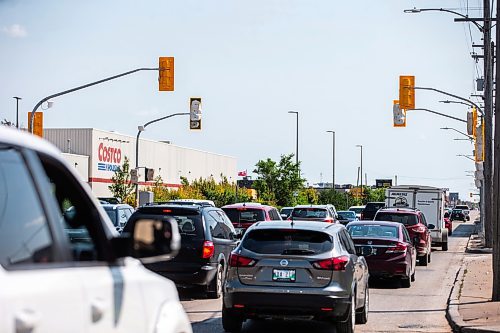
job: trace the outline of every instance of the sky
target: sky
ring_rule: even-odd
[[[445,187],[467,199],[470,192],[478,192],[469,173],[474,170],[474,162],[458,154],[471,155],[474,147],[457,132],[439,129],[448,126],[466,133],[466,124],[417,110],[408,114],[406,128],[394,128],[392,124],[392,103],[398,96],[398,75],[415,75],[417,86],[435,88],[468,98],[475,93],[475,80],[484,69],[471,58],[472,43],[481,44],[481,36],[473,25],[453,22],[454,15],[440,12],[405,14],[402,10],[410,8],[448,8],[472,16],[481,16],[481,0],[362,0],[358,1],[304,0],[253,0],[111,1],[0,0],[0,119],[15,121],[16,101],[11,97],[19,95],[20,124],[26,126],[28,112],[45,96],[137,68],[158,66],[158,56],[175,56],[175,92],[158,92],[157,72],[145,71],[56,98],[52,108],[44,111],[44,128],[92,127],[136,136],[138,125],[172,113],[189,112],[189,97],[202,97],[203,131],[190,131],[187,117],[177,117],[149,126],[140,137],[156,140],[170,140],[173,144],[237,157],[238,170],[247,170],[251,176],[257,161],[295,152],[296,117],[290,110],[299,112],[299,158],[303,175],[309,184],[332,180],[332,135],[328,130],[335,131],[335,178],[337,184],[356,184],[360,155],[359,145],[363,145],[363,172],[367,174],[369,186],[377,179],[398,179],[398,184],[416,184]],[[433,92],[416,91],[416,106],[466,119],[467,106],[439,103],[446,97]]]

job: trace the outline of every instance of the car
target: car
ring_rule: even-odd
[[[154,204],[166,204],[170,203],[184,205],[201,205],[214,207],[216,206],[214,202],[215,201],[204,199],[172,199],[172,200],[161,202],[154,202]]]
[[[134,211],[133,207],[127,204],[102,204],[102,206],[109,217],[115,228],[118,232],[122,231],[128,220]]]
[[[147,268],[170,279],[179,287],[186,288],[201,287],[209,298],[217,299],[221,296],[222,288],[230,254],[236,246],[238,241],[237,234],[231,222],[222,209],[202,204],[196,205],[174,204],[164,204],[160,205],[151,205],[139,207],[135,213],[130,217],[130,223],[138,219],[147,219],[152,218],[161,220],[167,217],[173,217],[177,222],[181,240],[181,247],[179,253],[173,259],[145,265]],[[128,230],[126,225],[124,232]]]
[[[280,211],[280,215],[283,220],[289,219],[288,218],[293,210],[294,207],[282,207]]]
[[[359,219],[356,217],[356,213],[353,211],[347,210],[349,211],[338,211],[337,213],[339,222],[345,225],[347,225],[349,222],[356,221]]]
[[[450,214],[448,210],[445,210],[444,216],[444,220],[445,226],[446,227],[448,231],[448,235],[451,236],[453,232],[453,223],[451,219],[450,218]]]
[[[99,199],[101,203],[114,204],[122,204],[121,199],[114,197],[100,197],[97,199]]]
[[[299,220],[318,221],[332,223],[338,223],[338,216],[334,206],[332,205],[296,205],[290,215],[289,220]]]
[[[403,224],[396,222],[370,221],[356,221],[348,224],[347,228],[359,253],[363,254],[367,262],[369,268],[370,276],[380,278],[395,278],[401,280],[401,285],[405,288],[409,288],[414,280],[415,282],[416,251],[408,232]]]
[[[244,235],[239,245],[231,255],[223,294],[222,317],[223,328],[228,332],[240,332],[244,320],[263,318],[302,318],[307,317],[336,323],[337,332],[353,332],[355,323],[362,324],[367,323],[369,307],[368,267],[364,258],[356,254],[355,247],[345,227],[340,224],[312,221],[290,220],[283,222],[259,222],[251,226]]]
[[[361,220],[373,220],[375,215],[379,209],[385,207],[385,202],[368,202],[365,207],[361,213]]]
[[[471,220],[470,219],[470,207],[467,205],[457,205],[453,208],[456,209],[461,209],[465,216],[467,221]]]
[[[417,251],[417,258],[420,265],[427,266],[431,259],[431,245],[432,241],[429,229],[434,229],[434,225],[431,224],[427,225],[424,214],[417,209],[403,208],[381,208],[376,214],[374,220],[377,221],[401,222],[406,228]]]
[[[258,203],[236,203],[221,207],[229,218],[237,232],[237,233],[242,234],[253,224],[259,221],[281,221],[282,219],[279,212],[275,207]]]
[[[358,219],[359,221],[361,218],[361,212],[364,210],[365,206],[366,205],[361,205],[357,206],[351,206],[347,209],[355,212]]]
[[[74,167],[68,164],[57,149],[46,141],[30,134],[0,126],[0,284],[0,310],[2,317],[0,321],[0,332],[76,332],[91,331],[114,332],[140,332],[165,331],[179,333],[192,333],[190,322],[179,300],[178,292],[172,282],[146,269],[140,262],[153,262],[175,254],[180,246],[180,239],[175,220],[154,221],[150,220],[137,220],[131,227],[131,233],[119,235],[109,218],[87,185],[82,182]],[[69,230],[76,230],[88,236],[71,238]]]
[[[451,214],[450,216],[450,220],[453,221],[457,220],[459,221],[466,222],[467,220],[466,216],[462,210],[460,209],[453,209]]]

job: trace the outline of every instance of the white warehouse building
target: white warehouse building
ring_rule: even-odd
[[[123,164],[126,156],[129,160],[131,170],[135,167],[136,151],[136,137],[92,128],[53,128],[43,130],[44,138],[52,143],[61,150],[66,160],[77,169],[83,180],[89,184],[96,196],[101,197],[110,197],[111,193],[108,186],[112,184],[112,177],[116,169]],[[190,181],[196,179],[213,177],[217,182],[224,176],[230,179],[236,179],[236,158],[229,156],[173,145],[168,142],[156,141],[140,138],[139,143],[139,183],[141,188],[154,183],[145,181],[145,167],[154,169],[154,177],[160,175],[164,184],[169,187],[180,187],[180,177],[185,177]]]

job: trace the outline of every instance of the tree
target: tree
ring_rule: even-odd
[[[114,173],[112,180],[113,184],[108,187],[112,193],[114,197],[119,198],[123,202],[131,203],[135,206],[134,184],[130,183],[130,169],[129,160],[125,155],[124,161],[122,166],[117,168]]]
[[[337,210],[347,210],[350,206],[358,204],[359,201],[356,200],[351,193],[346,192],[342,192],[335,190],[331,189],[327,189],[321,191],[319,195],[319,200],[318,200],[320,204],[333,204]]]
[[[256,165],[256,169],[252,172],[258,174],[258,178],[252,186],[256,189],[259,196],[259,200],[273,205],[282,206],[291,206],[296,204],[299,191],[303,189],[303,184],[305,180],[300,177],[300,163],[293,162],[294,154],[282,155],[279,164],[269,158],[265,160],[259,160]]]

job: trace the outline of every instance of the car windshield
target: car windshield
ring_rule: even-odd
[[[115,210],[110,207],[106,207],[104,208],[107,214],[111,220],[114,226],[115,225],[116,227],[117,223],[116,218],[116,214]]]
[[[352,207],[354,208],[349,208],[350,211],[354,211],[357,214],[361,213],[364,209],[364,207]]]
[[[394,226],[376,225],[371,224],[363,225],[355,224],[357,225],[348,226],[348,230],[352,238],[364,237],[367,238],[388,238],[395,239],[399,238],[398,235],[398,228]]]
[[[452,213],[454,214],[458,214],[462,213],[462,210],[460,209],[454,209]]]
[[[244,238],[242,244],[244,248],[259,254],[277,254],[312,255],[327,252],[333,249],[333,240],[328,234],[321,232],[307,230],[293,229],[269,229],[267,230],[251,230]]]
[[[265,221],[265,212],[261,209],[257,209],[241,207],[242,208],[222,208],[229,218],[232,223],[254,223],[260,221]]]
[[[288,217],[290,214],[293,210],[293,208],[283,208],[282,210],[281,208],[280,214],[286,214]]]
[[[339,219],[345,220],[352,219],[356,218],[356,216],[355,212],[349,211],[339,211],[337,212]]]
[[[375,216],[375,220],[380,221],[389,221],[402,223],[403,225],[408,226],[414,225],[418,224],[418,220],[416,215],[414,214],[396,213],[388,212],[380,212]]]
[[[294,208],[293,212],[292,213],[292,217],[299,219],[302,218],[324,218],[328,215],[326,209],[322,208],[311,208],[307,207],[309,208]]]

